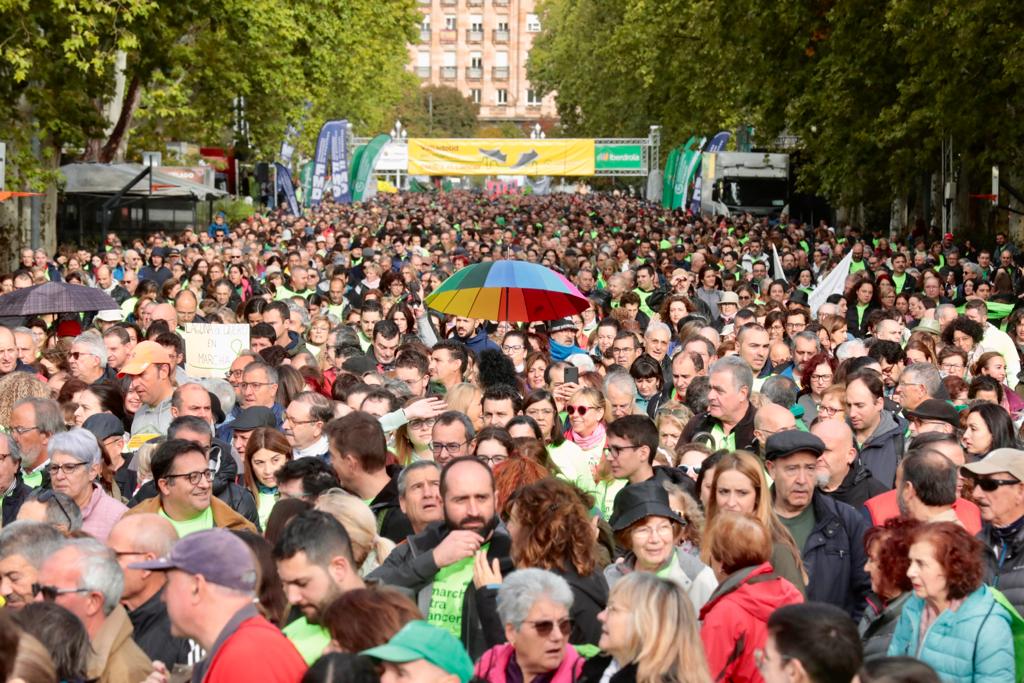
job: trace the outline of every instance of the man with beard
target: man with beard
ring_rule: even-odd
[[[304,614],[282,630],[286,634],[309,665],[319,658],[330,639],[330,634],[321,624],[322,615],[328,606],[343,593],[366,587],[354,562],[350,539],[346,530],[336,518],[322,511],[306,510],[289,522],[273,550],[281,581],[290,604]]]
[[[806,596],[808,601],[827,602],[843,609],[856,621],[860,618],[871,583],[864,569],[866,558],[862,539],[868,527],[865,519],[852,507],[836,500],[816,488],[818,460],[826,450],[826,444],[815,435],[797,430],[786,430],[767,437],[765,450],[766,470],[774,482],[774,509],[783,525],[789,530],[801,552],[808,577]]]
[[[483,553],[478,560],[506,574],[514,568],[510,557],[511,541],[506,532],[497,528],[494,478],[491,469],[481,460],[470,456],[454,458],[443,469],[440,484],[445,522],[431,525],[422,533],[412,536],[388,556],[383,565],[370,574],[369,579],[415,592],[420,609],[430,623],[448,630],[465,644],[471,657],[479,658],[487,648],[482,627],[476,609],[476,588],[473,583],[474,562],[478,553]]]

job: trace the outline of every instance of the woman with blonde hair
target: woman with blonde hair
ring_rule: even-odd
[[[584,461],[589,470],[590,478],[584,472],[577,482],[586,490],[594,494],[603,517],[608,518],[612,511],[614,497],[627,481],[614,479],[604,455],[606,443],[606,427],[613,419],[610,404],[600,390],[586,386],[575,391],[565,407],[570,426],[565,435],[566,441],[574,443],[581,449]]]
[[[472,423],[475,431],[479,432],[484,426],[482,414],[482,402],[483,394],[481,389],[474,384],[464,382],[456,385],[449,390],[445,397],[449,410],[459,411],[466,415]]]
[[[756,518],[771,532],[772,542],[771,562],[776,574],[790,581],[801,593],[805,592],[806,580],[800,552],[792,536],[774,512],[770,490],[760,459],[750,452],[740,450],[725,454],[715,467],[706,513],[706,528],[710,528],[721,511],[735,512]],[[706,541],[702,549],[702,559],[710,566],[711,558]]]
[[[683,588],[675,582],[650,573],[634,572],[617,583],[611,592],[606,609],[597,616],[604,626],[599,644],[605,654],[587,660],[579,680],[586,683],[609,681],[619,683],[710,683],[711,679],[698,629],[697,617],[691,602]]]
[[[403,467],[417,461],[434,459],[431,447],[432,428],[435,422],[434,418],[419,418],[410,420],[398,428],[394,433],[395,454],[399,465]],[[418,397],[412,397],[406,401],[404,408],[422,399]]]
[[[9,425],[14,404],[24,398],[30,397],[39,398],[52,398],[51,388],[31,372],[11,372],[0,378],[0,425]]]
[[[338,488],[334,488],[324,492],[317,498],[315,509],[328,513],[337,519],[349,534],[356,569],[359,576],[365,576],[381,565],[396,546],[393,542],[377,534],[376,520],[372,511],[362,500]]]

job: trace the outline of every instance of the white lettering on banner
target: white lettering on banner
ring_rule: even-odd
[[[250,326],[240,324],[210,324],[190,323],[185,325],[184,335],[186,362],[186,375],[196,378],[214,377],[223,379],[231,364],[241,351],[249,347]]]

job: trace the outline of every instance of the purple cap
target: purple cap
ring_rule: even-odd
[[[162,571],[177,569],[193,575],[202,575],[208,582],[239,591],[256,591],[256,570],[255,557],[247,545],[231,532],[220,528],[216,528],[191,534],[178,541],[167,556],[157,559],[129,564],[129,568]]]

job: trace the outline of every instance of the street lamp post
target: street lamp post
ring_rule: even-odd
[[[408,134],[400,120],[396,120],[393,128],[390,134],[393,142],[398,142],[402,144],[406,144]],[[398,189],[402,189],[402,172],[400,167],[395,170],[395,184]]]

